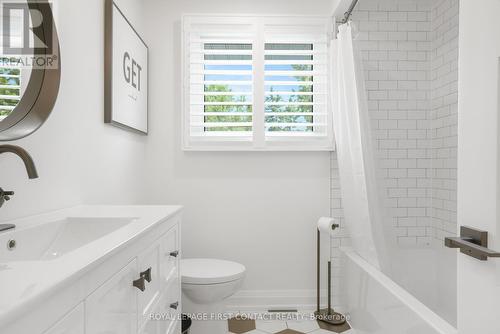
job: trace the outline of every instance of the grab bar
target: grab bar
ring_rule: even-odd
[[[480,260],[485,261],[490,257],[500,257],[500,253],[487,248],[488,246],[488,232],[469,227],[462,226],[460,230],[460,237],[446,237],[444,242],[446,247],[453,248],[459,248],[461,253],[462,253]]]

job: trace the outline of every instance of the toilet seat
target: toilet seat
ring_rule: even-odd
[[[235,281],[243,278],[246,270],[245,266],[235,262],[215,259],[183,259],[181,262],[181,268],[182,284],[204,285],[219,284]]]

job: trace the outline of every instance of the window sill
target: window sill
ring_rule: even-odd
[[[323,152],[331,152],[335,151],[335,147],[334,139],[329,136],[316,136],[312,137],[298,136],[267,136],[265,141],[254,140],[252,136],[242,137],[215,137],[209,136],[205,137],[201,136],[199,137],[184,137],[182,144],[182,151],[208,151],[214,152],[219,151],[236,152],[240,151],[245,152],[277,152],[282,151],[291,152],[295,151],[300,152],[314,151]]]
[[[301,152],[335,152],[335,145],[275,145],[269,145],[262,147],[257,147],[252,145],[227,145],[227,143],[221,143],[218,145],[214,145],[213,141],[210,145],[199,145],[198,143],[195,145],[184,145],[182,148],[183,151],[190,152],[215,152],[219,151],[224,152],[294,152],[292,151]]]

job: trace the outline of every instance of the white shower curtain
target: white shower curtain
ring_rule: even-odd
[[[332,44],[332,100],[334,128],[336,143],[336,151],[338,163],[343,207],[346,225],[352,239],[352,246],[359,254],[373,265],[384,271],[388,270],[387,253],[384,235],[385,230],[384,226],[383,191],[377,178],[377,165],[374,154],[373,142],[371,137],[369,117],[362,69],[354,51],[351,24],[340,25],[337,39]]]

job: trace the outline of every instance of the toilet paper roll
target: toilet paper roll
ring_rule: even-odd
[[[331,235],[333,234],[334,226],[336,223],[334,219],[330,217],[321,217],[318,222],[318,228],[321,233],[325,233]]]

